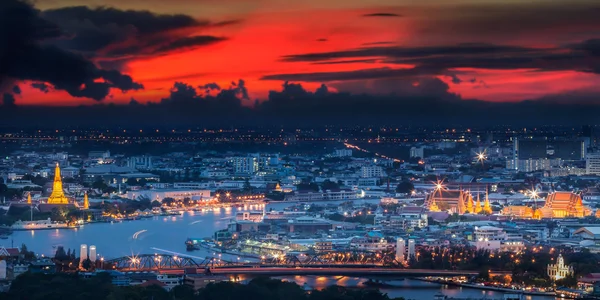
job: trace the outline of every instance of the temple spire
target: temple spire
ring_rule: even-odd
[[[492,212],[492,211],[489,200],[488,195],[488,190],[486,186],[486,192],[484,204],[483,208],[483,212],[486,214],[491,214]]]
[[[439,212],[440,210],[435,201],[435,199],[433,199],[432,204],[430,206],[429,211],[434,212]]]
[[[474,213],[476,213],[476,214],[481,212],[482,210],[480,199],[480,195],[478,191],[477,196],[477,198],[474,209]]]
[[[31,205],[32,203],[31,194],[29,191],[27,198],[27,204]]]
[[[56,166],[52,192],[48,199],[47,203],[50,204],[68,204],[68,198],[65,196],[63,188],[60,170],[59,164],[57,162]]]
[[[83,205],[83,209],[85,210],[89,209],[89,204],[88,193],[86,192],[85,191]]]

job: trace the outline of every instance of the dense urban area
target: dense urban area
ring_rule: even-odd
[[[47,291],[59,291],[51,299],[200,299],[281,299],[281,294],[290,299],[391,299],[376,288],[393,288],[390,277],[396,276],[445,285],[504,292],[507,300],[526,295],[600,300],[600,127],[479,128],[351,127],[328,126],[320,128],[258,128],[114,129],[4,130],[0,135],[0,279],[3,299],[47,299]],[[72,231],[107,223],[118,224],[145,220],[207,214],[222,210],[234,213],[210,235],[186,237],[170,250],[147,252],[118,257],[105,254],[92,243],[72,246],[54,245],[54,253],[35,253],[28,244],[14,244],[19,232]],[[318,276],[342,275],[366,278],[361,289],[333,286],[321,290],[299,285],[288,279],[268,279],[261,276],[313,275]],[[132,235],[136,240],[146,229]]]

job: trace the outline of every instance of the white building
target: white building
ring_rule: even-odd
[[[375,225],[380,225],[387,226],[391,228],[413,229],[414,228],[423,228],[428,226],[428,222],[427,215],[425,211],[422,207],[414,207],[409,206],[405,207],[401,207],[396,214],[390,215],[377,214],[375,218]]]
[[[411,147],[410,150],[410,157],[413,158],[424,158],[424,151],[425,147]]]
[[[570,275],[573,275],[574,271],[572,266],[566,266],[563,258],[561,254],[559,254],[556,264],[548,264],[547,271],[548,276],[553,280],[557,280],[562,279]]]
[[[246,211],[242,212],[238,212],[236,215],[236,220],[239,221],[247,221],[258,222],[262,222],[262,221],[264,217],[264,212],[262,211]]]
[[[586,174],[591,174],[600,175],[600,153],[589,153],[586,158]]]
[[[475,239],[474,243],[477,249],[483,249],[492,251],[507,252],[517,252],[523,249],[525,245],[521,235],[512,235],[508,234],[501,228],[490,226],[475,227]]]
[[[342,190],[338,191],[312,192],[298,191],[294,195],[290,195],[285,198],[286,201],[297,201],[302,202],[336,200],[353,200],[361,198],[361,195],[357,191],[349,190]]]
[[[234,157],[232,160],[234,171],[237,174],[246,174],[251,175],[255,174],[258,170],[258,161],[256,157],[253,157],[250,156],[246,157]]]
[[[165,198],[172,198],[176,200],[182,200],[186,198],[189,198],[196,201],[203,201],[211,199],[210,190],[178,189],[156,189],[154,190],[147,190],[129,191],[126,193],[126,197],[132,200],[136,200],[140,197],[149,199],[152,201],[154,200],[161,201]]]
[[[384,176],[384,172],[382,167],[378,166],[364,166],[362,167],[361,168],[361,177],[364,178],[379,178]]]
[[[7,278],[7,265],[6,260],[0,260],[0,280],[6,280]]]
[[[91,262],[95,262],[97,257],[96,245],[90,245],[89,250],[89,260],[90,258]]]
[[[350,149],[337,149],[336,151],[335,149],[333,156],[336,157],[351,157],[352,155],[352,150]]]
[[[406,244],[404,239],[400,238],[398,238],[396,242],[396,260],[401,263],[404,262],[405,253],[406,249]]]
[[[168,291],[181,284],[183,280],[183,277],[178,275],[170,274],[158,274],[157,276],[157,280],[164,284],[165,284],[164,289]]]
[[[537,171],[550,170],[553,168],[561,167],[562,163],[562,159],[553,159],[541,158],[539,159],[515,159],[506,161],[506,168],[509,169],[517,170],[521,172],[533,172]]]
[[[409,239],[408,242],[408,253],[407,257],[410,258],[411,258],[416,256],[415,241],[414,239]]]
[[[145,170],[152,169],[153,167],[152,158],[153,157],[144,155],[145,156],[135,156],[128,158],[126,162],[126,166],[132,168],[140,170]]]

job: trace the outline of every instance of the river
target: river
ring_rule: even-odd
[[[186,253],[184,241],[188,238],[198,238],[211,237],[216,230],[224,229],[238,211],[249,210],[262,210],[264,206],[256,205],[242,208],[226,208],[201,212],[185,212],[180,215],[172,216],[156,216],[141,220],[110,223],[97,223],[84,225],[77,229],[61,230],[16,231],[7,240],[0,240],[0,245],[7,247],[18,247],[22,244],[27,245],[28,249],[46,256],[52,256],[57,246],[62,246],[66,249],[76,249],[78,255],[80,244],[96,245],[98,255],[107,259],[131,255],[159,253],[166,250],[171,252],[184,253],[199,257],[204,257],[213,255],[202,250]],[[451,297],[501,299],[503,293],[466,288],[443,286],[439,284],[406,279],[393,282],[399,288],[385,289],[380,289],[391,297],[398,297],[402,296],[408,299],[433,299],[433,296],[441,292]],[[346,286],[359,286],[368,279],[349,277],[297,276],[280,278],[314,288],[322,288],[329,285],[336,284]],[[292,204],[286,203],[272,203],[267,205],[266,209],[281,209]],[[533,296],[526,299],[533,300],[541,300],[554,299],[550,297]],[[366,200],[366,202],[377,202],[378,200]]]

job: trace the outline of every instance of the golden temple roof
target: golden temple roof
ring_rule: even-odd
[[[67,204],[70,202],[69,201],[64,192],[62,182],[60,168],[58,162],[56,165],[54,179],[52,192],[47,201],[48,204]]]

